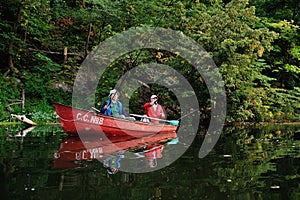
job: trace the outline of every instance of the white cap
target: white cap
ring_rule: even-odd
[[[151,98],[151,99],[156,98],[158,97],[156,95],[152,95]]]
[[[109,97],[113,94],[117,92],[117,90],[115,89],[111,90],[110,89]]]

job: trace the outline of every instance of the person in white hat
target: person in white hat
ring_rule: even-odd
[[[109,98],[102,106],[101,111],[101,113],[102,113],[109,116],[119,117],[123,118],[128,117],[124,109],[123,108],[122,103],[118,100],[119,94],[119,92],[115,89],[111,90],[110,89]]]
[[[156,95],[152,95],[150,98],[150,102],[145,103],[144,105],[144,109],[147,116],[152,118],[165,119],[166,117],[165,112],[161,105],[157,103],[158,97]],[[153,123],[159,123],[159,120],[151,119],[149,120]]]

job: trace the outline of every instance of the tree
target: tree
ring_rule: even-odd
[[[56,0],[25,0],[21,1],[9,0],[0,4],[1,15],[0,28],[0,51],[4,59],[0,60],[2,79],[7,81],[15,89],[5,95],[20,94],[20,89],[25,89],[28,96],[32,96],[32,105],[37,105],[36,101],[42,100],[45,105],[54,100],[65,101],[70,98],[72,86],[76,73],[85,57],[101,42],[118,33],[137,27],[162,27],[180,31],[192,38],[205,48],[212,56],[224,79],[228,100],[228,121],[243,121],[262,120],[297,116],[297,102],[296,98],[299,94],[299,16],[297,11],[299,7],[298,1],[266,1],[255,1],[242,0],[222,1],[218,0],[196,1],[171,1],[167,0],[153,1],[117,0],[113,1],[95,0],[74,0],[70,1]],[[104,74],[97,90],[100,99],[105,97],[107,93],[116,83],[121,76],[137,64],[155,62],[172,66],[188,80],[196,91],[202,109],[209,115],[211,104],[209,94],[201,74],[196,73],[191,65],[175,53],[157,49],[141,49],[122,56],[111,64],[109,69],[112,73]],[[159,88],[156,85],[154,91],[170,97],[173,95],[163,87]],[[176,109],[171,106],[176,102],[172,100],[169,104],[176,116]],[[62,99],[61,88],[68,94]],[[268,11],[269,5],[276,9]],[[290,102],[288,107],[283,102]],[[38,95],[39,99],[35,99],[34,95]],[[280,4],[283,9],[277,9]],[[288,18],[285,22],[282,17]],[[285,116],[281,113],[290,113]],[[268,15],[272,11],[274,15]]]

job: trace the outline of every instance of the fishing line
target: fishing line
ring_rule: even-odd
[[[194,113],[195,112],[199,112],[197,113],[201,112],[198,110],[194,110],[186,114],[178,119],[176,120],[178,120],[182,119]]]

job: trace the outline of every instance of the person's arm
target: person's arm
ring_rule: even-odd
[[[148,102],[144,104],[144,111],[147,116],[148,116],[148,114],[149,110],[152,105],[151,106],[151,102]]]
[[[128,116],[124,108],[123,107],[122,103],[119,101],[118,100],[119,108],[119,113],[120,115],[124,115],[125,117],[129,117]]]
[[[122,113],[125,117],[129,117],[124,108],[122,108]]]
[[[153,100],[150,101],[152,102],[148,102],[144,104],[144,108],[147,107],[147,108],[150,107],[156,103],[157,105],[157,99],[153,99]]]
[[[109,101],[107,101],[102,105],[101,112],[103,114],[104,114],[106,110],[107,110],[109,105]]]
[[[151,106],[151,102],[148,102],[144,104],[144,108],[147,109],[153,105],[153,103]]]
[[[126,116],[124,117],[129,117],[124,108],[123,107],[122,105],[122,115]]]
[[[166,117],[165,112],[161,105],[159,105],[160,110],[160,114],[159,118],[165,119]]]

